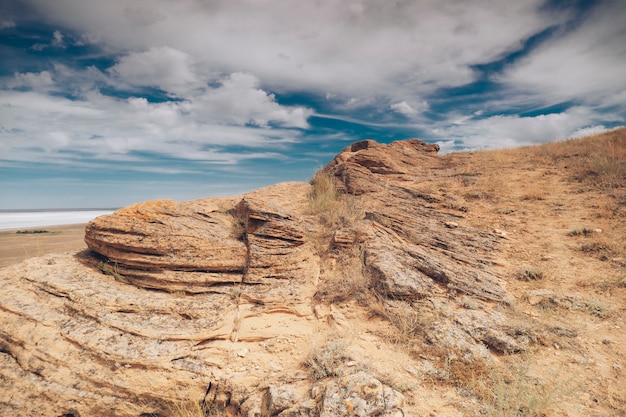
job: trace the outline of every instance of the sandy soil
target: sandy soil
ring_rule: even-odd
[[[27,229],[5,230],[0,231],[0,267],[3,267],[18,263],[25,259],[33,257],[38,257],[50,253],[57,253],[80,250],[86,248],[84,241],[84,230],[85,224],[68,225],[41,227]],[[27,231],[38,231],[43,229],[47,233],[17,233]]]

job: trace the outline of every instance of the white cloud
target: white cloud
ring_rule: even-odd
[[[532,0],[519,2],[434,0],[408,2],[368,0],[349,2],[326,0],[315,2],[293,2],[281,0],[269,0],[259,3],[242,0],[207,2],[200,0],[183,0],[175,2],[163,0],[136,0],[130,8],[125,0],[112,0],[105,2],[86,2],[82,0],[60,0],[53,2],[34,0],[38,8],[54,21],[82,33],[89,33],[116,51],[150,50],[167,46],[187,54],[200,65],[222,73],[244,72],[253,74],[272,90],[314,90],[321,93],[328,91],[349,97],[364,97],[385,94],[394,102],[421,102],[424,95],[444,86],[463,85],[476,77],[469,66],[489,61],[520,46],[523,39],[559,21],[558,17],[537,10],[544,0]]]
[[[511,67],[498,79],[515,90],[530,91],[548,103],[572,100],[589,103],[597,103],[603,100],[609,100],[612,95],[624,94],[626,90],[626,35],[624,29],[624,16],[626,16],[626,2],[619,0],[613,0],[598,4],[580,26],[553,39],[549,40],[523,59]]]
[[[301,139],[299,129],[307,129],[312,109],[281,105],[272,93],[310,92],[327,95],[325,105],[344,114],[316,115],[380,128],[386,126],[384,119],[363,121],[369,116],[354,111],[365,108],[407,115],[414,127],[463,142],[465,147],[511,146],[564,137],[606,122],[586,99],[604,106],[623,106],[626,44],[621,26],[621,2],[613,0],[607,8],[597,8],[581,26],[543,44],[496,79],[507,87],[505,98],[485,102],[465,114],[442,111],[443,121],[430,126],[422,118],[430,103],[425,98],[445,87],[459,86],[475,80],[473,65],[490,62],[522,47],[525,38],[566,20],[569,14],[551,14],[539,9],[545,1],[500,2],[487,0],[355,1],[349,3],[332,0],[309,2],[236,0],[211,2],[200,0],[135,0],[131,6],[124,0],[101,2],[77,0],[31,0],[40,13],[64,30],[55,30],[51,44],[97,43],[108,56],[118,56],[116,63],[105,72],[93,67],[79,72],[59,65],[40,73],[17,73],[4,87],[31,87],[32,92],[0,92],[0,102],[10,103],[10,111],[0,117],[4,134],[22,129],[34,144],[49,139],[53,150],[72,147],[94,153],[98,142],[102,157],[128,156],[132,150],[160,152],[190,158],[217,158],[219,145],[266,146],[271,150]],[[520,106],[572,99],[586,104],[560,113],[534,117],[500,116],[482,118],[483,112],[492,113],[497,106]],[[178,100],[154,104],[140,96],[146,87],[159,88]],[[133,93],[138,97],[122,100],[100,94],[98,88],[104,84]],[[74,101],[42,93],[62,88],[81,98]],[[66,132],[64,141],[49,138],[46,132]],[[624,119],[617,113],[610,122]],[[86,141],[94,135],[106,139]]]
[[[55,30],[53,33],[53,39],[51,43],[51,46],[62,48],[66,47],[65,46],[64,40],[64,36],[59,30]]]
[[[428,103],[425,101],[423,101],[417,105],[417,109],[409,104],[405,101],[401,101],[403,102],[399,102],[391,104],[390,108],[394,111],[407,116],[412,116],[417,114],[427,109],[428,109]]]
[[[596,133],[601,131],[602,122],[615,120],[615,115],[598,113],[591,108],[583,106],[577,106],[562,112],[528,117],[522,117],[515,115],[497,115],[481,119],[476,119],[468,117],[461,123],[456,123],[449,121],[444,122],[435,127],[432,132],[441,139],[442,151],[444,152],[460,148],[464,150],[469,149],[483,149],[521,146],[542,143],[578,136],[584,133]]]
[[[192,58],[186,53],[170,47],[155,47],[143,52],[133,52],[121,57],[117,63],[109,69],[109,73],[123,82],[135,86],[147,86],[159,88],[171,93],[183,95],[193,89],[203,85],[200,81],[194,71]]]
[[[48,71],[44,71],[37,73],[30,72],[24,73],[15,73],[13,77],[5,79],[0,85],[4,85],[9,88],[18,88],[25,87],[38,89],[52,86],[54,83],[51,73]]]
[[[33,87],[30,91],[0,89],[0,131],[2,160],[57,163],[81,165],[81,158],[75,159],[66,151],[75,152],[105,161],[125,161],[140,160],[136,153],[157,154],[194,161],[204,161],[221,164],[233,164],[249,158],[280,158],[278,151],[288,143],[299,141],[301,132],[292,128],[306,128],[311,110],[301,107],[288,107],[279,105],[272,95],[259,88],[259,81],[250,74],[235,73],[223,78],[221,86],[200,88],[191,91],[181,100],[153,103],[142,97],[120,99],[101,94],[98,89],[83,90],[79,99],[72,100],[59,95],[50,95],[48,86],[57,88],[54,78],[83,80],[83,85],[92,85],[107,75],[93,69],[77,72],[60,65],[54,72],[19,73],[4,81],[4,88]],[[163,71],[145,77],[145,85],[172,86],[171,72]],[[142,67],[129,66],[117,66],[116,79],[123,75],[137,84]],[[222,151],[222,147],[234,145],[252,149],[264,148],[263,152],[255,151],[236,154]],[[186,87],[175,86],[171,88],[183,91]],[[146,170],[152,169],[152,165],[141,165]],[[196,81],[196,76],[190,71],[192,81]]]
[[[250,124],[265,127],[271,122],[290,127],[304,128],[308,127],[307,118],[312,114],[311,110],[300,107],[291,108],[279,105],[275,100],[274,96],[259,88],[259,80],[250,74],[244,73],[234,73],[223,79],[221,87],[213,89],[208,89],[205,93],[194,100],[194,109],[205,114],[210,119],[239,125]]]
[[[14,21],[8,20],[4,20],[0,21],[0,30],[12,28],[16,27],[16,23]]]
[[[141,25],[146,26],[165,20],[167,17],[154,8],[142,7],[134,7],[128,6],[123,9],[125,15],[134,23]]]

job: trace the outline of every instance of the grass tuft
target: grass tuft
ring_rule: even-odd
[[[341,195],[337,189],[334,180],[330,174],[323,170],[319,170],[310,181],[312,187],[308,197],[309,197],[310,209],[311,214],[324,214],[333,211]]]
[[[315,380],[321,380],[328,377],[339,376],[343,375],[344,363],[351,359],[346,350],[349,344],[345,339],[335,338],[329,338],[320,343],[313,343],[311,349],[303,365],[311,370],[312,375]]]
[[[544,278],[544,274],[541,270],[534,267],[525,267],[515,273],[515,278],[521,281],[533,281],[540,280]]]
[[[593,230],[589,228],[584,227],[582,228],[577,228],[572,230],[567,233],[568,236],[576,237],[578,236],[582,236],[586,237],[591,236],[594,232]]]

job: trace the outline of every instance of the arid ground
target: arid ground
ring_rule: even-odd
[[[52,226],[0,231],[0,267],[11,265],[32,257],[36,257],[51,253],[75,251],[86,248],[84,241],[84,224]]]
[[[343,186],[379,186],[373,191],[358,193],[314,192],[320,184],[289,184],[261,190],[258,195],[296,211],[313,232],[304,236],[320,266],[319,282],[303,282],[292,291],[287,279],[271,286],[281,303],[245,284],[215,286],[214,295],[185,290],[147,291],[143,286],[157,279],[126,276],[116,263],[100,261],[92,267],[81,257],[51,255],[3,269],[5,284],[5,295],[6,340],[0,351],[9,384],[25,386],[0,401],[10,411],[33,403],[38,394],[28,392],[29,377],[46,388],[48,379],[69,385],[58,391],[72,400],[74,374],[57,372],[60,366],[69,369],[81,358],[97,371],[89,373],[88,366],[73,368],[89,401],[127,405],[119,415],[135,415],[154,396],[180,400],[168,387],[188,381],[178,368],[179,350],[191,343],[196,360],[213,366],[245,395],[232,396],[231,415],[245,415],[246,397],[278,395],[279,388],[306,398],[319,402],[332,397],[337,381],[365,372],[403,396],[402,415],[418,417],[479,415],[505,417],[626,416],[626,128],[587,138],[525,148],[423,157],[424,169],[398,174],[390,171],[399,158],[385,158],[390,149],[348,152],[343,158],[361,158],[357,173],[376,180],[359,183],[356,173]],[[43,228],[49,233],[0,232],[0,267],[52,252],[77,252],[84,248],[82,225]],[[437,278],[432,296],[393,279],[409,269],[402,265],[383,277],[389,259],[406,255],[399,243],[423,255],[417,268]],[[480,264],[496,275],[514,301],[502,303],[437,272],[454,270],[458,276]],[[146,358],[146,349],[125,366],[126,357],[136,354],[125,338],[162,350],[171,345],[171,362]],[[486,351],[488,360],[468,359],[455,345],[459,334],[474,343],[467,351]],[[185,395],[196,403],[205,391],[205,378],[190,382]],[[166,376],[154,388],[141,385],[149,372]],[[209,323],[205,317],[210,300],[222,310],[209,316],[225,323]],[[154,224],[127,209],[129,225]],[[60,350],[49,357],[40,347],[54,340]],[[390,246],[373,247],[370,240],[391,235]],[[61,327],[32,325],[40,310],[49,312],[40,321]],[[249,224],[233,223],[232,236],[240,236]],[[119,384],[125,386],[131,401],[118,401]],[[229,212],[216,208],[209,212],[215,218],[227,218]],[[370,235],[349,234],[361,225]],[[384,287],[374,285],[372,277],[388,280]],[[325,404],[329,410],[338,410],[346,404]],[[202,336],[210,324],[218,330]],[[300,406],[294,399],[284,407]],[[168,325],[161,330],[158,316]],[[403,296],[402,287],[415,292]],[[151,343],[155,339],[167,339],[167,343]],[[164,238],[144,243],[158,245]],[[124,261],[125,252],[114,253]],[[250,228],[247,239],[256,238]],[[398,210],[411,202],[411,209]],[[370,272],[380,266],[378,276]]]

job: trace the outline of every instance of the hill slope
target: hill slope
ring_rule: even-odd
[[[588,138],[528,148],[438,156],[436,147],[413,139],[385,145],[363,140],[345,149],[309,183],[283,183],[238,197],[206,199],[183,203],[164,201],[142,203],[94,220],[86,227],[86,242],[93,251],[36,258],[0,270],[3,294],[0,304],[0,375],[6,388],[0,395],[0,412],[4,415],[182,415],[202,402],[212,415],[359,415],[454,416],[483,414],[495,416],[626,415],[624,366],[626,277],[626,128]]]

